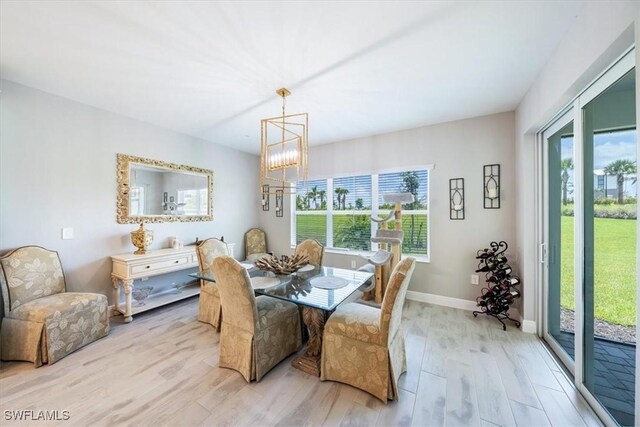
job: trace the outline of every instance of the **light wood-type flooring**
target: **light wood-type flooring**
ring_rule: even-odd
[[[386,405],[364,392],[346,385],[321,381],[290,366],[290,357],[265,376],[261,382],[247,384],[238,372],[218,367],[219,335],[211,326],[196,321],[197,302],[195,298],[135,316],[131,324],[122,324],[122,317],[113,317],[109,336],[78,351],[53,365],[34,369],[31,364],[22,362],[2,362],[0,369],[0,425],[156,426],[245,425],[411,426],[494,426],[593,426],[601,424],[536,337],[511,327],[505,332],[494,318],[473,318],[470,312],[408,301],[403,312],[409,370],[400,380],[400,400]],[[6,410],[30,410],[69,411],[69,421],[27,423],[7,421]]]

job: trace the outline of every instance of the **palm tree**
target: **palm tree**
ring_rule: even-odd
[[[318,191],[317,186],[313,186],[312,188],[307,194],[310,200],[313,200],[315,210],[316,208],[317,210],[317,201]]]
[[[346,208],[346,196],[349,192],[349,190],[347,189],[343,189],[342,196],[342,209],[345,210]]]
[[[414,198],[413,202],[406,205],[406,209],[410,209],[413,210],[417,208],[418,200],[418,189],[420,185],[418,176],[414,170],[410,172],[404,172],[401,174],[402,180],[401,191],[408,192],[412,194]],[[415,218],[415,215],[410,215],[411,220],[410,231],[410,237],[409,241],[412,248],[414,244]]]
[[[325,190],[321,190],[319,191],[318,192],[318,196],[320,199],[320,207],[321,209],[325,209],[326,208],[325,205],[326,192]]]
[[[560,167],[562,171],[561,175],[562,183],[562,201],[563,205],[567,205],[568,201],[567,199],[568,185],[569,175],[568,171],[573,170],[574,166],[572,158],[562,159]]]
[[[341,210],[341,206],[343,206],[342,209],[346,209],[344,207],[344,201],[348,192],[348,190],[344,188],[340,187],[336,187],[334,191],[337,196],[337,208]]]
[[[623,204],[624,200],[623,191],[623,187],[625,176],[631,175],[637,173],[635,162],[628,160],[624,159],[620,159],[613,162],[607,165],[603,170],[605,174],[610,175],[614,175],[617,177],[618,197],[618,204]]]

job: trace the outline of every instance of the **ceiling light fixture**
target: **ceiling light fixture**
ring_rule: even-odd
[[[260,186],[261,192],[267,187],[270,194],[275,194],[277,190],[287,194],[295,193],[295,183],[306,181],[308,174],[307,162],[308,148],[308,113],[299,113],[287,115],[285,111],[286,97],[292,93],[284,87],[275,91],[282,99],[282,116],[274,117],[261,120]]]

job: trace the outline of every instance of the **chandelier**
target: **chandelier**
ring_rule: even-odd
[[[282,99],[282,116],[274,117],[261,120],[260,186],[260,190],[264,197],[269,194],[290,194],[295,193],[294,183],[307,180],[308,173],[307,168],[308,140],[308,113],[285,114],[286,97],[292,93],[284,87],[275,91]]]

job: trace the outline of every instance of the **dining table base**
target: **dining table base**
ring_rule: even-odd
[[[303,354],[299,356],[292,361],[292,366],[311,375],[320,377],[320,371],[322,344],[322,340],[325,323],[328,317],[328,313],[323,310],[304,306],[302,314],[304,323],[308,329],[309,335],[307,344]]]

